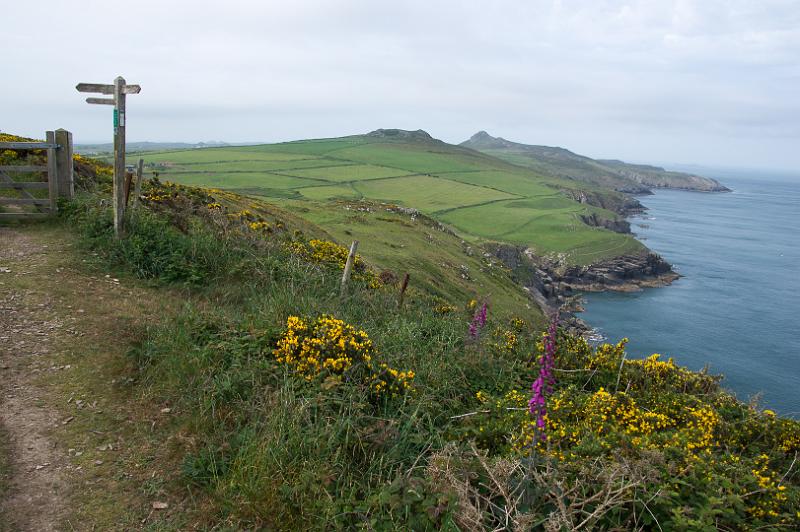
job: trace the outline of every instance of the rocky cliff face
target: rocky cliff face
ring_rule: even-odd
[[[561,189],[560,192],[575,201],[601,208],[614,212],[625,217],[643,213],[647,210],[636,198],[622,194],[612,195],[577,189]]]
[[[545,310],[552,310],[566,305],[570,306],[576,293],[586,291],[636,291],[643,288],[667,285],[679,277],[672,269],[671,265],[658,255],[651,252],[638,255],[627,255],[606,260],[588,266],[566,265],[555,260],[536,256],[527,248],[502,244],[488,245],[489,251],[500,260],[511,270],[515,280],[524,286]]]
[[[599,217],[595,212],[588,215],[580,215],[583,222],[590,226],[605,228],[618,233],[629,234],[631,233],[630,228],[630,223],[622,219],[608,219]]]
[[[664,188],[693,191],[714,192],[730,192],[730,190],[714,179],[682,172],[668,171],[661,167],[649,165],[631,164],[616,160],[598,160],[597,162],[615,171],[622,177],[651,188]]]

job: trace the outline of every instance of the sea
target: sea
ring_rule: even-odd
[[[716,170],[701,174],[716,178],[734,192],[728,193],[706,193],[659,189],[654,195],[638,198],[648,209],[646,213],[629,219],[632,230],[644,244],[664,257],[682,277],[669,286],[630,293],[585,293],[585,312],[578,315],[604,339],[615,342],[624,337],[629,338],[628,357],[639,358],[658,352],[695,371],[708,366],[711,373],[724,374],[723,386],[744,401],[757,400],[759,406],[789,417],[800,418],[800,176],[726,170]]]

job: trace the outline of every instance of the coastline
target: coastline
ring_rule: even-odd
[[[488,250],[511,270],[513,278],[526,290],[541,309],[548,314],[558,312],[566,330],[588,337],[596,337],[596,331],[576,315],[584,310],[582,303],[582,294],[595,292],[637,292],[649,288],[658,288],[668,286],[681,277],[666,260],[657,253],[649,249],[641,254],[629,254],[607,259],[585,266],[569,265],[558,258],[538,256],[528,247],[494,243],[487,246]],[[730,188],[720,184],[720,189],[711,190],[674,187],[653,187],[659,190],[673,190],[689,192],[718,193],[733,192]],[[648,209],[640,204],[641,208],[630,211],[624,217],[625,225],[629,227],[632,221],[646,213]]]

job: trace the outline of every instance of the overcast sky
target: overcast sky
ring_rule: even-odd
[[[109,83],[118,75],[142,86],[142,93],[128,98],[128,139],[159,141],[275,141],[356,134],[382,127],[425,129],[435,137],[457,144],[479,130],[520,142],[563,146],[586,155],[629,160],[790,169],[800,168],[800,0],[537,1],[436,1],[176,0],[70,1],[40,0],[33,2],[4,2],[0,8],[5,52],[0,70],[0,130],[40,137],[46,129],[62,127],[73,131],[77,142],[110,142],[112,130],[111,107],[88,105],[74,87],[77,82]]]

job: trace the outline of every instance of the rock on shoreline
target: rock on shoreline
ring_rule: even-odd
[[[560,310],[567,313],[566,322],[569,328],[584,334],[590,330],[582,321],[570,314],[581,310],[579,296],[581,292],[617,291],[624,292],[638,291],[644,288],[665,286],[680,277],[662,257],[653,252],[625,255],[605,260],[586,266],[568,265],[555,259],[537,256],[528,248],[503,244],[492,244],[487,248],[510,269],[515,280],[528,290],[531,296],[545,312]]]

